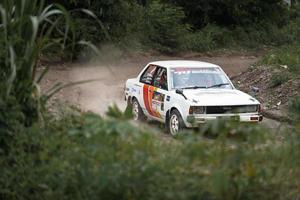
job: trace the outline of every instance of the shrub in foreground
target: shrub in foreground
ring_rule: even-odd
[[[215,139],[209,139],[199,134],[190,133],[175,139],[162,137],[144,130],[137,129],[124,120],[109,119],[105,120],[93,114],[82,114],[78,113],[49,123],[47,129],[42,129],[36,126],[23,130],[18,139],[12,144],[14,150],[5,155],[1,152],[0,157],[1,170],[0,177],[0,195],[1,199],[112,199],[275,199],[296,199],[300,197],[299,188],[299,174],[300,139],[295,130],[291,131],[282,142],[278,143],[273,137],[258,126],[236,125],[224,122],[209,124],[200,131],[204,133],[208,130],[214,133]],[[234,140],[242,135],[242,140]]]

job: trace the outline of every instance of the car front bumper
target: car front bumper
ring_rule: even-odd
[[[203,124],[208,122],[214,120],[222,119],[232,121],[246,122],[257,123],[262,121],[263,120],[263,116],[260,114],[254,113],[256,114],[225,114],[227,115],[222,114],[218,114],[212,115],[214,114],[206,115],[191,115],[187,116],[186,125],[188,127],[195,127],[199,125],[199,124]]]

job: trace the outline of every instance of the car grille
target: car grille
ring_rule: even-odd
[[[258,111],[258,105],[236,105],[234,106],[207,106],[206,109],[206,114],[222,114],[239,113],[253,113]]]

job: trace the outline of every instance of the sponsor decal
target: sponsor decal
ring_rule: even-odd
[[[131,92],[134,93],[138,92],[137,91],[135,88],[131,88]]]
[[[152,109],[157,111],[161,111],[159,110],[163,111],[164,109],[164,103],[165,95],[156,91],[153,94],[153,105]]]
[[[155,117],[162,118],[162,117],[159,112],[159,111],[164,109],[164,99],[165,95],[158,92],[156,87],[150,86],[145,84],[143,88],[143,98],[146,109],[150,115],[154,116]]]

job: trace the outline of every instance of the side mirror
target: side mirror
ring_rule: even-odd
[[[176,93],[179,94],[183,95],[181,94],[183,94],[183,90],[181,89],[176,89]]]
[[[251,88],[252,96],[256,96],[259,91],[259,88],[254,86],[251,86]]]
[[[176,89],[176,93],[182,95],[187,101],[187,98],[184,94],[182,89]]]

